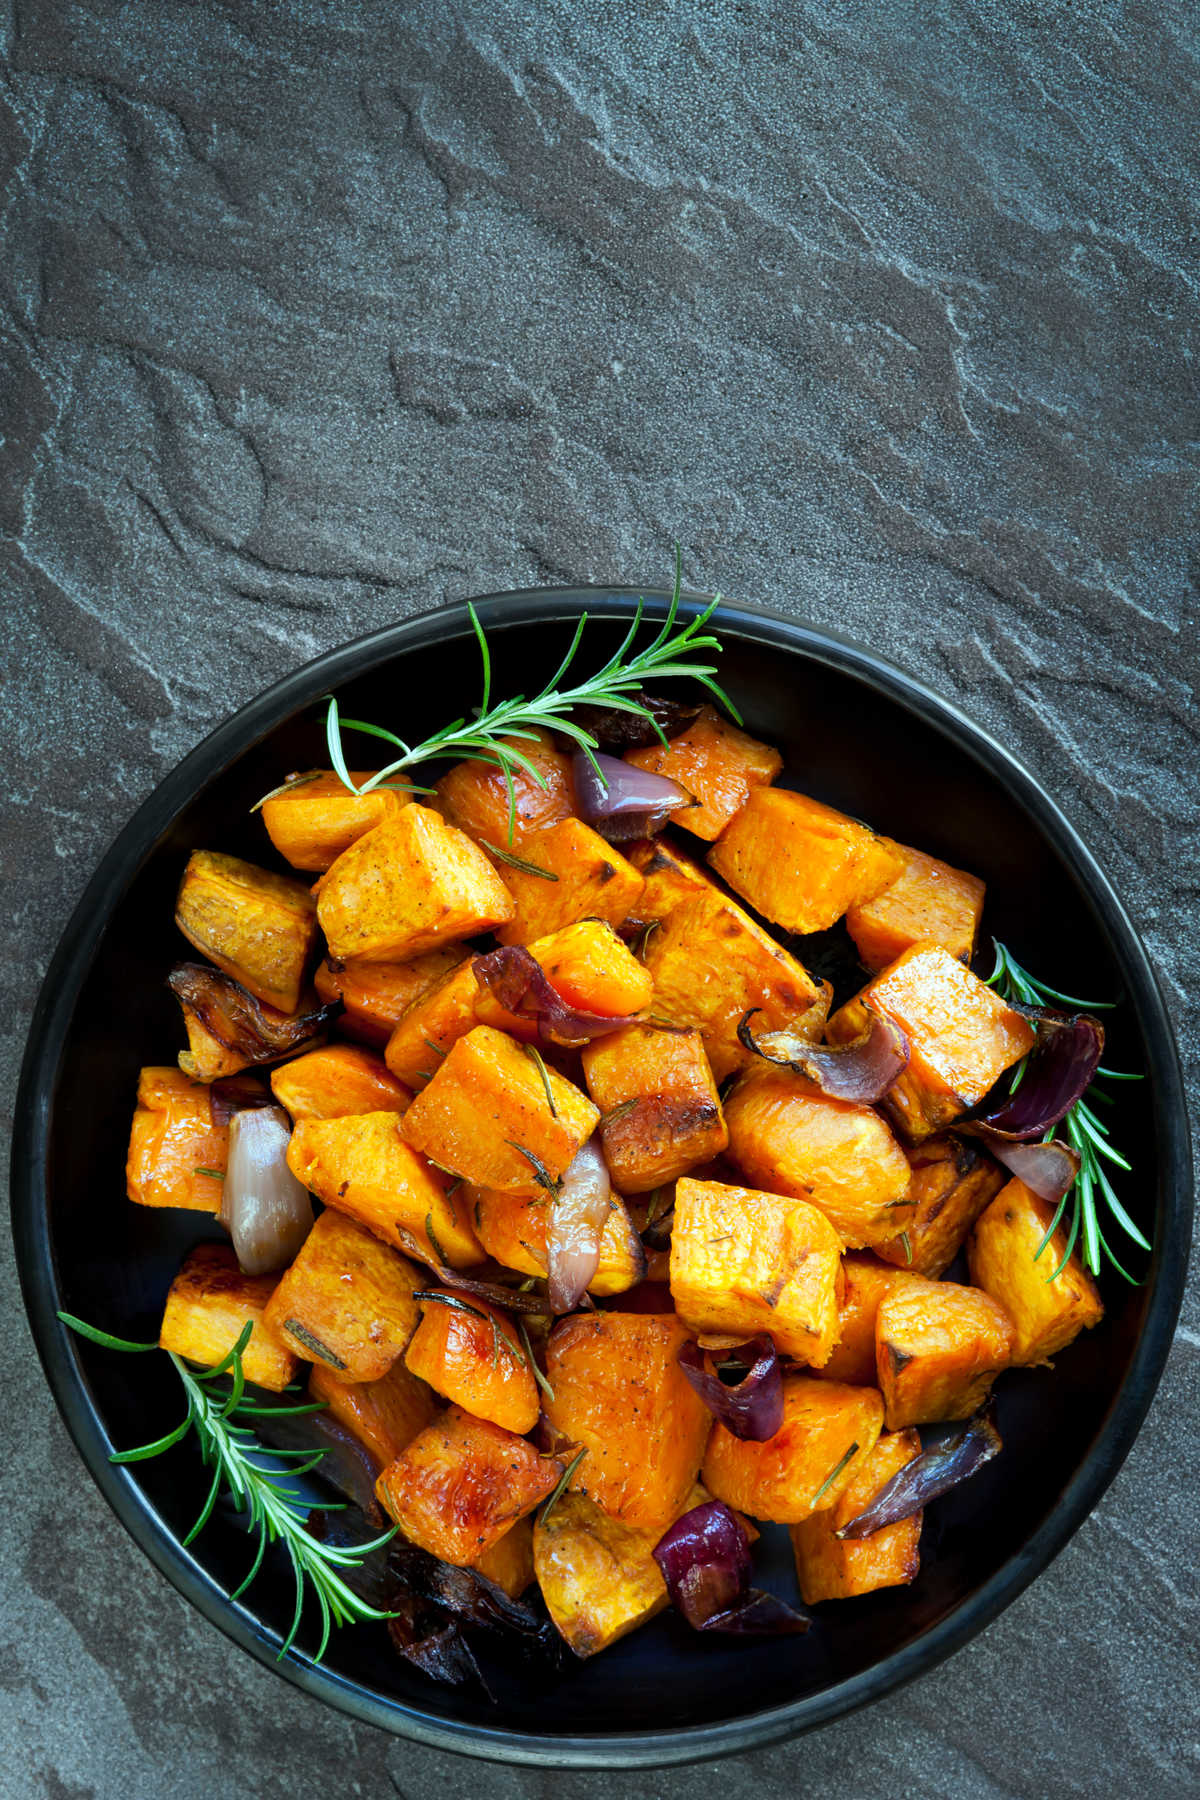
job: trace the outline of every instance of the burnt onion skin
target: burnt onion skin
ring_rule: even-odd
[[[1090,1087],[1103,1053],[1105,1033],[1102,1024],[1090,1014],[1071,1014],[1046,1008],[1019,1006],[1015,1009],[1037,1024],[1037,1042],[1023,1064],[1020,1085],[991,1110],[964,1121],[957,1129],[979,1138],[991,1153],[1043,1200],[1056,1204],[1069,1189],[1081,1166],[1077,1150],[1056,1140],[1042,1141]]]
[[[1013,1139],[984,1125],[973,1132],[995,1158],[1044,1201],[1055,1205],[1066,1194],[1077,1176],[1080,1165],[1079,1153],[1071,1146],[1056,1139],[1048,1142],[1025,1142]]]
[[[650,714],[649,718],[613,707],[586,705],[575,707],[573,714],[575,721],[592,735],[601,751],[617,756],[628,750],[646,748],[679,735],[691,727],[702,710],[701,704],[690,704],[650,695],[640,690],[629,696]]]
[[[581,817],[609,842],[617,843],[654,836],[677,812],[695,805],[693,796],[670,778],[645,771],[601,751],[591,756],[580,750],[572,760],[572,776]]]
[[[813,1044],[792,1031],[775,1031],[754,1037],[750,1023],[759,1009],[751,1009],[742,1016],[736,1031],[742,1046],[771,1064],[787,1068],[809,1079],[824,1095],[841,1100],[871,1104],[880,1100],[907,1066],[910,1050],[906,1035],[894,1021],[874,1012],[867,1028],[859,1037],[843,1045]]]
[[[269,1063],[290,1055],[324,1031],[341,1010],[341,1001],[307,1006],[288,1016],[261,1002],[234,979],[212,967],[184,961],[172,967],[167,982],[186,1014],[191,1012],[223,1048],[244,1058],[249,1066]]]
[[[928,1441],[920,1454],[898,1471],[878,1493],[867,1508],[835,1533],[839,1539],[859,1540],[921,1512],[925,1505],[964,1481],[1000,1453],[1003,1443],[995,1422],[994,1404],[990,1401],[968,1421],[925,1431]]]
[[[719,1422],[740,1440],[767,1441],[782,1427],[784,1411],[782,1370],[776,1349],[769,1335],[763,1333],[724,1355],[745,1368],[737,1383],[727,1383],[709,1364],[709,1360],[698,1344],[691,1340],[681,1347],[677,1360],[690,1384]]]
[[[733,1511],[721,1501],[711,1501],[694,1508],[677,1519],[652,1550],[674,1606],[696,1631],[748,1635],[799,1634],[809,1629],[809,1616],[771,1594],[750,1586],[753,1567],[746,1533]]]
[[[579,1048],[598,1037],[608,1035],[633,1022],[633,1015],[604,1015],[589,1013],[570,1006],[555,988],[534,956],[523,946],[505,946],[475,958],[473,968],[478,986],[487,989],[504,1009],[518,1017],[535,1021],[542,1043],[565,1048]]]

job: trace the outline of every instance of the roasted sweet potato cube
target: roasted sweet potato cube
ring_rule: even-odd
[[[849,1252],[842,1261],[842,1292],[838,1310],[837,1343],[827,1363],[818,1371],[823,1377],[854,1385],[873,1386],[876,1381],[875,1324],[879,1307],[885,1297],[907,1283],[922,1278],[878,1261],[876,1256],[865,1252]]]
[[[719,1423],[714,1426],[702,1470],[702,1480],[716,1498],[761,1520],[795,1525],[817,1509],[833,1507],[866,1461],[883,1427],[883,1401],[875,1389],[841,1384],[803,1374],[784,1376],[784,1422],[777,1434],[763,1442],[738,1439]]]
[[[873,1108],[824,1096],[806,1078],[782,1069],[765,1067],[744,1077],[724,1102],[729,1137],[729,1157],[748,1180],[765,1191],[808,1199],[825,1213],[847,1247],[871,1245],[894,1235],[910,1216],[907,1198],[911,1174],[905,1155],[883,1119]]]
[[[471,1219],[486,1253],[506,1267],[528,1276],[546,1276],[548,1268],[547,1245],[548,1214],[547,1195],[539,1188],[512,1193],[473,1187],[467,1191]],[[598,1266],[587,1291],[597,1297],[620,1294],[642,1282],[646,1265],[645,1251],[623,1202],[615,1195],[602,1233]]]
[[[429,1386],[410,1372],[402,1359],[397,1359],[383,1376],[367,1382],[350,1382],[322,1363],[313,1362],[308,1385],[312,1398],[325,1404],[331,1417],[365,1445],[382,1466],[392,1462],[418,1433],[432,1423],[442,1408]]]
[[[552,1069],[544,1070],[510,1037],[482,1024],[454,1044],[403,1118],[405,1140],[442,1168],[476,1185],[513,1191],[528,1190],[531,1176],[544,1170],[551,1180],[559,1178],[598,1124],[599,1112],[578,1089]]]
[[[876,1315],[876,1369],[886,1405],[887,1429],[897,1432],[907,1426],[970,1417],[984,1401],[998,1372],[1010,1365],[1015,1334],[1013,1324],[1004,1308],[989,1295],[973,1287],[912,1277],[882,1300]]]
[[[1094,1327],[1104,1315],[1097,1285],[1074,1252],[1067,1257],[1067,1237],[1061,1227],[1049,1234],[1054,1215],[1052,1209],[1018,1179],[1011,1179],[978,1219],[967,1249],[971,1280],[1002,1306],[1015,1326],[1011,1360],[1016,1365],[1046,1364],[1084,1329]]]
[[[645,1193],[724,1150],[728,1140],[717,1090],[698,1030],[671,1030],[639,1023],[593,1041],[583,1052],[583,1069],[591,1097],[601,1111],[601,1132],[605,1158],[615,1184],[625,1193]]]
[[[241,1357],[246,1381],[279,1393],[294,1379],[299,1361],[263,1316],[277,1281],[274,1275],[250,1276],[241,1272],[231,1246],[202,1243],[189,1254],[169,1290],[159,1340],[161,1347],[199,1365],[211,1367],[224,1359],[248,1322],[254,1327]]]
[[[409,802],[407,793],[384,785],[361,795],[351,792],[333,770],[291,776],[285,786],[261,803],[262,818],[275,849],[296,869],[312,872],[324,872],[350,845]],[[372,772],[350,772],[356,788],[372,777]]]
[[[708,861],[759,914],[795,933],[817,932],[832,925],[851,907],[872,899],[898,877],[903,867],[902,858],[867,826],[808,797],[788,791],[764,787],[756,789],[710,851]]]
[[[985,883],[977,877],[915,849],[887,839],[883,841],[905,862],[900,876],[873,899],[848,908],[845,923],[867,969],[882,970],[919,941],[936,943],[965,965],[971,963],[985,895]]]
[[[904,1031],[911,1047],[909,1064],[880,1102],[912,1142],[918,1142],[938,1131],[983,1099],[998,1078],[1032,1048],[1036,1034],[1027,1020],[938,944],[919,944],[898,958],[828,1020],[828,1038],[836,1044],[856,1038],[867,1028],[871,1010],[891,1017]]]
[[[322,877],[316,913],[334,959],[400,962],[507,922],[514,916],[514,903],[483,852],[467,837],[429,808],[412,803],[352,844]]]
[[[737,1038],[737,1026],[748,1010],[757,1009],[756,1030],[763,1032],[788,1027],[819,1038],[828,1005],[828,985],[816,981],[736,904],[715,891],[679,903],[648,937],[642,957],[655,983],[655,1013],[678,1025],[698,1028],[716,1081],[756,1060]]]
[[[404,1112],[411,1099],[411,1090],[391,1075],[382,1059],[356,1044],[326,1045],[296,1058],[272,1071],[271,1085],[276,1097],[296,1121],[305,1118],[327,1119],[359,1113],[387,1111]]]
[[[709,705],[703,706],[692,725],[664,745],[659,743],[626,752],[624,761],[677,782],[693,797],[694,804],[675,813],[672,821],[707,841],[715,840],[744,807],[752,791],[773,781],[782,768],[782,758],[776,749],[753,738],[728,721]]]
[[[228,1157],[228,1120],[214,1116],[210,1086],[194,1080],[177,1068],[152,1066],[141,1069],[126,1163],[127,1198],[146,1206],[181,1208],[214,1214],[221,1210],[222,1178]]]
[[[583,919],[525,946],[568,1007],[617,1019],[639,1014],[649,1009],[653,995],[652,978],[611,926],[598,919]],[[485,985],[481,984],[475,998],[476,1019],[532,1041],[538,1035],[535,1020],[508,1012]]]
[[[502,944],[528,944],[581,919],[598,918],[615,927],[622,923],[641,894],[643,879],[621,853],[580,819],[568,818],[522,837],[517,850],[493,857],[497,873],[512,896],[514,911],[496,930]]]
[[[302,882],[264,870],[237,857],[206,851],[194,851],[190,856],[177,894],[175,918],[180,931],[207,959],[260,1000],[282,1012],[291,1013],[297,1009],[306,970],[315,941],[316,911],[311,894]]]
[[[268,1324],[297,1355],[358,1383],[379,1380],[402,1354],[418,1324],[419,1306],[413,1294],[425,1285],[427,1274],[354,1220],[330,1208],[320,1214],[295,1260],[279,1281],[264,1315]]]
[[[567,1492],[534,1527],[534,1567],[541,1591],[554,1624],[573,1652],[583,1660],[596,1654],[662,1612],[668,1604],[667,1588],[652,1552],[661,1534],[658,1528],[643,1530],[611,1516],[584,1494]]]
[[[790,1529],[801,1595],[806,1605],[858,1596],[891,1586],[908,1585],[920,1571],[919,1542],[922,1524],[921,1512],[861,1539],[838,1540],[836,1532],[861,1514],[893,1477],[921,1452],[921,1440],[914,1430],[881,1435],[834,1507],[816,1512]]]
[[[831,1224],[816,1207],[799,1199],[718,1183],[682,1178],[677,1183],[670,1255],[670,1287],[678,1316],[697,1334],[727,1334],[743,1340],[762,1332],[769,1333],[780,1350],[802,1362],[819,1365],[827,1361],[837,1337],[841,1242]]]
[[[476,1026],[475,1004],[479,991],[471,956],[442,976],[406,1010],[393,1029],[385,1049],[385,1061],[393,1074],[415,1091],[426,1085],[452,1045]]]
[[[643,876],[645,886],[631,910],[630,920],[642,925],[662,922],[676,906],[687,900],[718,895],[722,892],[701,865],[665,837],[636,841],[624,848],[631,865]]]
[[[415,1438],[380,1475],[375,1490],[380,1503],[408,1539],[432,1555],[457,1566],[474,1566],[517,1522],[547,1498],[562,1477],[563,1465],[556,1457],[540,1455],[527,1440],[454,1406]]]
[[[382,1241],[406,1252],[419,1248],[458,1269],[483,1260],[483,1252],[468,1222],[460,1197],[447,1194],[448,1180],[405,1142],[400,1131],[402,1117],[389,1111],[322,1120],[308,1119],[296,1123],[286,1156],[293,1173],[326,1205],[360,1222]]]
[[[471,1566],[496,1584],[512,1599],[518,1599],[533,1582],[535,1574],[533,1544],[533,1518],[527,1515],[510,1527],[499,1540],[477,1558]]]
[[[936,1280],[959,1252],[975,1220],[1003,1186],[1007,1174],[982,1149],[965,1137],[949,1134],[927,1139],[908,1152],[912,1176],[908,1197],[914,1206],[902,1232],[875,1245],[876,1254],[887,1261]]]
[[[335,964],[328,959],[319,964],[313,980],[317,993],[326,1003],[340,999],[344,1009],[338,1025],[345,1034],[381,1049],[407,1010],[466,959],[466,953],[457,946],[428,952],[405,963],[363,962],[353,959]]]
[[[539,1417],[538,1391],[532,1368],[515,1326],[501,1311],[472,1296],[427,1288],[420,1301],[421,1317],[404,1357],[408,1368],[450,1401],[465,1406],[476,1416],[521,1434],[532,1431]]]
[[[563,1437],[586,1451],[569,1484],[630,1525],[661,1532],[676,1516],[698,1473],[712,1418],[678,1366],[678,1352],[691,1335],[677,1317],[604,1311],[570,1316],[554,1326],[547,1346],[547,1378],[555,1398],[544,1401],[547,1418]]]
[[[454,765],[436,784],[436,804],[447,820],[477,841],[486,840],[499,848],[511,849],[509,827],[513,820],[513,846],[525,836],[572,816],[577,810],[570,758],[556,748],[549,732],[541,729],[512,743],[515,750],[542,775],[539,782],[518,764],[511,767],[511,794],[504,770],[495,763],[472,759]]]

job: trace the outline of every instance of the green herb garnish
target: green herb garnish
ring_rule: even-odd
[[[535,863],[517,856],[510,851],[497,846],[486,839],[479,839],[481,847],[501,862],[520,872],[556,883],[561,879],[558,874],[546,869]]]
[[[566,1489],[571,1477],[587,1453],[587,1447],[580,1449],[570,1463],[566,1466],[558,1483],[543,1505],[539,1518],[539,1523],[544,1524],[548,1516],[563,1494]]]
[[[526,1054],[535,1064],[540,1077],[549,1111],[552,1118],[557,1119],[557,1112],[554,1101],[548,1072],[543,1058],[535,1046],[531,1043],[526,1043],[523,1047]]]
[[[836,1479],[844,1470],[859,1450],[858,1442],[853,1442],[834,1467],[813,1496],[812,1505],[814,1509],[817,1503],[824,1495]]]

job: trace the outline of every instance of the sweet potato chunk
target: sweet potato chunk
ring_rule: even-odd
[[[891,1017],[904,1030],[910,1045],[910,1063],[880,1103],[912,1142],[919,1142],[944,1127],[983,1098],[1000,1076],[1031,1050],[1036,1036],[1030,1023],[938,944],[918,944],[877,976],[829,1019],[828,1038],[836,1044],[858,1037],[867,1027],[871,1009]]]
[[[542,1456],[523,1438],[454,1406],[417,1436],[381,1474],[375,1488],[380,1503],[408,1539],[436,1557],[459,1566],[475,1566],[506,1532],[550,1494],[562,1476],[563,1464],[555,1457]]]
[[[897,1432],[907,1426],[969,1417],[983,1403],[997,1374],[1010,1364],[1015,1333],[1009,1315],[995,1299],[976,1288],[912,1277],[881,1300],[876,1317],[876,1368],[885,1403],[888,1430]]]
[[[581,919],[598,918],[615,927],[623,922],[642,891],[643,879],[620,852],[580,819],[568,818],[522,837],[515,854],[527,869],[493,856],[496,872],[511,895],[514,911],[495,933],[502,944],[528,944]]]
[[[394,1460],[419,1432],[425,1429],[439,1415],[440,1405],[431,1389],[408,1370],[403,1360],[399,1358],[382,1377],[366,1382],[351,1382],[320,1362],[313,1362],[308,1385],[312,1399],[326,1403],[329,1416],[358,1438],[384,1466]]]
[[[583,1660],[596,1654],[663,1611],[669,1603],[666,1586],[652,1552],[661,1534],[660,1528],[640,1529],[610,1515],[584,1494],[566,1492],[546,1517],[533,1525],[534,1567],[541,1591],[555,1626],[575,1654]]]
[[[676,1516],[697,1475],[712,1418],[678,1366],[678,1351],[691,1335],[677,1317],[603,1311],[566,1317],[554,1327],[547,1346],[547,1378],[555,1396],[545,1401],[546,1416],[566,1440],[587,1450],[569,1482],[573,1490],[587,1495],[626,1524],[661,1532]]]
[[[919,941],[937,943],[966,966],[971,962],[985,895],[984,881],[913,848],[885,839],[885,843],[905,862],[901,875],[873,899],[848,908],[845,924],[868,970],[884,969]]]
[[[482,1024],[454,1044],[403,1118],[405,1140],[443,1168],[473,1184],[512,1191],[528,1189],[537,1161],[552,1180],[559,1178],[598,1124],[599,1112],[579,1090],[550,1068],[545,1073],[510,1037]]]
[[[923,1518],[921,1512],[859,1540],[838,1540],[836,1532],[864,1512],[886,1484],[922,1451],[919,1437],[914,1429],[880,1436],[859,1470],[834,1507],[816,1512],[790,1529],[801,1595],[806,1605],[865,1594],[883,1588],[911,1583],[920,1569],[919,1542]]]
[[[471,956],[443,975],[409,1007],[396,1024],[386,1043],[385,1060],[393,1075],[416,1091],[427,1083],[452,1045],[476,1026],[475,1004],[479,991]]]
[[[527,1515],[511,1526],[497,1542],[475,1559],[471,1566],[496,1584],[512,1599],[518,1599],[534,1580],[533,1524],[532,1515]]]
[[[380,787],[363,796],[351,792],[333,770],[290,777],[286,787],[261,803],[262,818],[275,849],[296,869],[323,873],[356,840],[408,803],[408,794],[395,788]],[[356,787],[371,778],[371,772],[350,772]]]
[[[795,1525],[816,1510],[834,1506],[867,1460],[883,1426],[883,1400],[873,1388],[855,1387],[794,1373],[784,1377],[784,1421],[779,1431],[764,1443],[738,1439],[719,1423],[714,1426],[701,1476],[713,1496],[757,1519]]]
[[[339,857],[322,879],[316,913],[334,959],[399,962],[502,924],[514,916],[513,902],[483,852],[467,837],[429,808],[412,803],[362,837]]]
[[[803,1362],[820,1365],[827,1361],[837,1337],[841,1243],[832,1225],[816,1207],[797,1199],[714,1182],[683,1178],[677,1183],[670,1256],[671,1293],[680,1319],[697,1334],[729,1334],[742,1340],[767,1331],[781,1351]]]
[[[901,856],[865,825],[808,797],[788,791],[764,787],[755,790],[710,852],[707,860],[758,913],[794,933],[816,932],[832,925],[851,907],[872,899],[898,877],[903,867]]]
[[[293,1173],[326,1205],[366,1226],[383,1242],[403,1251],[412,1249],[412,1240],[438,1259],[460,1269],[483,1260],[483,1251],[468,1223],[460,1197],[447,1195],[447,1180],[410,1147],[400,1135],[401,1117],[393,1112],[378,1112],[325,1120],[307,1119],[296,1123],[286,1156]]]
[[[782,758],[774,748],[758,741],[721,717],[714,707],[705,704],[692,725],[668,742],[626,752],[625,761],[675,781],[694,797],[695,805],[677,812],[672,820],[703,839],[714,841],[743,808],[753,790],[773,781],[782,768]]]
[[[1074,1252],[1064,1260],[1068,1239],[1060,1226],[1046,1242],[1054,1214],[1050,1207],[1015,1177],[1006,1184],[978,1220],[967,1250],[971,1280],[1002,1306],[1014,1324],[1012,1362],[1017,1365],[1045,1364],[1084,1329],[1094,1327],[1104,1315],[1097,1285]]]
[[[487,1254],[506,1267],[528,1276],[544,1277],[548,1270],[547,1241],[548,1216],[547,1195],[539,1188],[513,1193],[471,1187],[466,1193],[475,1230]],[[624,1204],[616,1194],[602,1233],[598,1267],[587,1291],[597,1297],[620,1294],[642,1282],[646,1265],[645,1251]]]
[[[716,1081],[756,1060],[737,1038],[737,1025],[748,1010],[759,1009],[754,1028],[762,1032],[790,1027],[818,1037],[827,1011],[829,988],[815,980],[739,907],[716,891],[677,904],[648,938],[643,956],[655,986],[655,1012],[673,1023],[698,1029]]]
[[[140,1073],[126,1166],[127,1198],[146,1206],[175,1207],[215,1214],[221,1210],[222,1178],[228,1155],[228,1121],[214,1116],[210,1087],[171,1067],[145,1067]]]
[[[385,1045],[402,1016],[410,1007],[466,959],[466,953],[457,947],[431,951],[406,963],[364,962],[353,959],[342,962],[322,961],[315,972],[314,985],[319,996],[326,1002],[341,999],[344,1010],[339,1023],[345,1034],[378,1048]]]
[[[638,1023],[594,1041],[583,1050],[583,1069],[591,1097],[601,1111],[601,1132],[605,1158],[615,1184],[625,1193],[645,1193],[724,1150],[728,1140],[717,1090],[699,1033],[693,1029],[675,1031]]]
[[[581,920],[528,944],[527,948],[565,1004],[578,1010],[616,1018],[642,1013],[649,1008],[653,995],[652,978],[609,924],[595,918]],[[504,1009],[490,990],[480,985],[475,1001],[476,1019],[530,1040],[537,1036],[536,1024],[529,1018],[515,1016]]]
[[[260,1000],[282,1012],[291,1014],[298,1008],[305,972],[315,939],[316,916],[313,898],[302,882],[267,871],[236,857],[208,851],[194,851],[190,856],[177,894],[175,918],[180,931],[209,961]]]
[[[914,1209],[902,1232],[875,1245],[876,1254],[885,1260],[936,1280],[957,1254],[976,1219],[1005,1183],[1006,1172],[969,1139],[950,1134],[924,1140],[907,1154],[913,1175],[908,1196]]]
[[[373,1382],[384,1376],[405,1349],[419,1321],[419,1306],[413,1294],[424,1285],[428,1275],[354,1220],[330,1208],[321,1213],[295,1259],[278,1284],[264,1314],[267,1323],[296,1354],[357,1382]]]
[[[265,1320],[265,1311],[275,1286],[275,1275],[247,1276],[240,1269],[231,1246],[203,1243],[189,1254],[169,1290],[159,1340],[161,1347],[197,1364],[212,1368],[227,1354],[248,1322],[254,1327],[241,1359],[246,1381],[279,1393],[294,1379],[299,1359]]]
[[[824,1377],[853,1385],[874,1385],[876,1381],[875,1323],[880,1304],[891,1293],[920,1277],[882,1263],[873,1254],[851,1251],[844,1256],[842,1264],[843,1288],[838,1310],[837,1343],[828,1361],[818,1372]]]
[[[538,1390],[532,1369],[514,1325],[503,1313],[472,1296],[427,1289],[420,1303],[422,1315],[404,1356],[408,1368],[450,1401],[461,1404],[477,1416],[520,1434],[531,1432],[539,1417]]]
[[[477,841],[488,840],[492,845],[508,850],[524,837],[572,816],[577,811],[570,759],[556,748],[549,732],[540,728],[532,736],[513,741],[513,748],[540,772],[544,786],[517,764],[512,769],[513,844],[509,846],[510,793],[504,772],[496,763],[472,759],[454,765],[436,784],[436,805],[447,820]]]
[[[805,1078],[783,1069],[765,1067],[744,1077],[726,1100],[725,1115],[730,1138],[729,1155],[746,1178],[763,1190],[810,1200],[824,1212],[848,1248],[871,1245],[894,1235],[911,1214],[906,1201],[910,1180],[909,1163],[885,1122],[872,1107],[828,1098]]]
[[[297,1122],[303,1118],[327,1119],[365,1112],[404,1111],[412,1097],[411,1091],[390,1074],[381,1058],[356,1045],[338,1044],[315,1049],[271,1071],[271,1086],[277,1098]]]
[[[720,894],[720,889],[703,868],[664,836],[646,840],[639,840],[626,847],[627,859],[642,876],[645,884],[631,911],[630,918],[642,925],[663,921],[682,901]]]

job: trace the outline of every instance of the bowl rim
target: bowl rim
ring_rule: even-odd
[[[679,1764],[761,1748],[835,1719],[904,1684],[956,1651],[1002,1611],[1062,1549],[1117,1474],[1146,1415],[1166,1361],[1183,1296],[1192,1228],[1192,1161],[1182,1075],[1172,1024],[1151,963],[1119,898],[1073,824],[1014,755],[947,699],[856,640],[755,605],[722,601],[716,629],[726,636],[769,645],[851,676],[939,731],[1006,788],[1057,850],[1068,857],[1127,984],[1151,1075],[1164,1218],[1157,1224],[1147,1315],[1124,1380],[1114,1395],[1096,1442],[1044,1523],[1026,1544],[938,1623],[869,1669],[779,1707],[714,1724],[608,1735],[548,1736],[452,1721],[380,1695],[300,1654],[277,1661],[277,1640],[244,1604],[229,1601],[135,1485],[131,1471],[107,1461],[111,1449],[82,1371],[78,1344],[56,1317],[57,1264],[48,1226],[45,1179],[51,1103],[59,1064],[79,995],[116,904],[173,819],[200,789],[291,715],[379,662],[444,639],[471,636],[470,604],[487,631],[590,617],[628,620],[640,600],[650,621],[664,616],[670,597],[666,589],[603,585],[510,590],[445,604],[337,646],[281,678],[222,722],[165,776],[129,819],[101,860],[72,914],[45,975],[32,1017],[17,1097],[12,1156],[12,1230],[24,1301],[39,1356],[61,1415],[96,1484],[135,1542],[181,1593],[232,1640],[297,1686],[365,1723],[443,1750],[527,1766],[626,1769]],[[713,597],[684,592],[680,616],[693,616]]]

